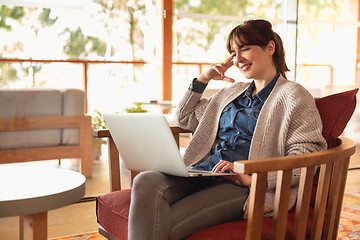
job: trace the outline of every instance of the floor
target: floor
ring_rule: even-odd
[[[72,235],[89,232],[97,231],[98,225],[96,221],[95,208],[95,202],[93,201],[87,202],[79,203],[58,209],[49,211],[48,216],[48,237],[52,238]],[[107,150],[105,145],[100,160],[94,160],[93,177],[87,179],[86,186],[86,197],[91,197],[100,195],[109,192],[108,170],[107,157]],[[358,144],[357,151],[351,159],[349,172],[345,192],[360,192],[360,183],[360,144]],[[0,240],[15,240],[19,239],[19,217],[9,217],[7,218],[0,218]],[[64,159],[62,162],[60,167],[77,170],[76,160]],[[44,165],[48,166],[59,167],[57,160],[52,161],[44,161],[30,164],[34,165]],[[125,180],[122,184],[123,186],[128,187],[129,183]],[[130,176],[125,172],[126,179]],[[354,135],[351,130],[349,134]]]

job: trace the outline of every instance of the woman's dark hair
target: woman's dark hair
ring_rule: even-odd
[[[232,40],[236,39],[240,40],[242,44],[247,45],[256,45],[262,47],[266,47],[271,40],[275,42],[275,51],[272,57],[276,67],[282,76],[286,78],[286,72],[289,71],[285,61],[285,53],[282,40],[278,34],[272,30],[272,26],[270,22],[260,19],[254,20],[248,20],[234,28],[230,33],[227,40],[226,44],[227,50],[231,53],[232,51],[231,46]]]

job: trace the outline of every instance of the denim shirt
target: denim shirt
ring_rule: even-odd
[[[273,88],[280,75],[278,72],[273,80],[266,85],[262,90],[252,96],[252,92],[255,86],[254,80],[252,81],[247,89],[225,107],[220,117],[218,132],[218,137],[222,141],[215,146],[215,151],[204,161],[199,164],[190,167],[190,169],[208,170],[211,171],[216,164],[221,160],[225,160],[231,162],[248,159],[251,141],[254,132],[258,117],[262,107]],[[203,85],[193,84],[191,90],[201,92],[204,87]]]

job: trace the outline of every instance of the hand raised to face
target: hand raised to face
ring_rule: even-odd
[[[233,66],[233,56],[231,56],[223,62],[219,64],[213,65],[199,76],[198,81],[202,82],[207,83],[211,80],[219,80],[226,81],[231,83],[235,82],[235,80],[229,77],[225,76],[225,72],[232,66]]]

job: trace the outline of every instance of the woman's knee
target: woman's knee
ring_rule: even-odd
[[[141,192],[146,191],[156,191],[156,188],[161,188],[164,183],[165,175],[162,173],[154,171],[145,171],[147,172],[142,172],[135,177],[133,182],[132,191],[132,192],[136,192],[141,191]]]

